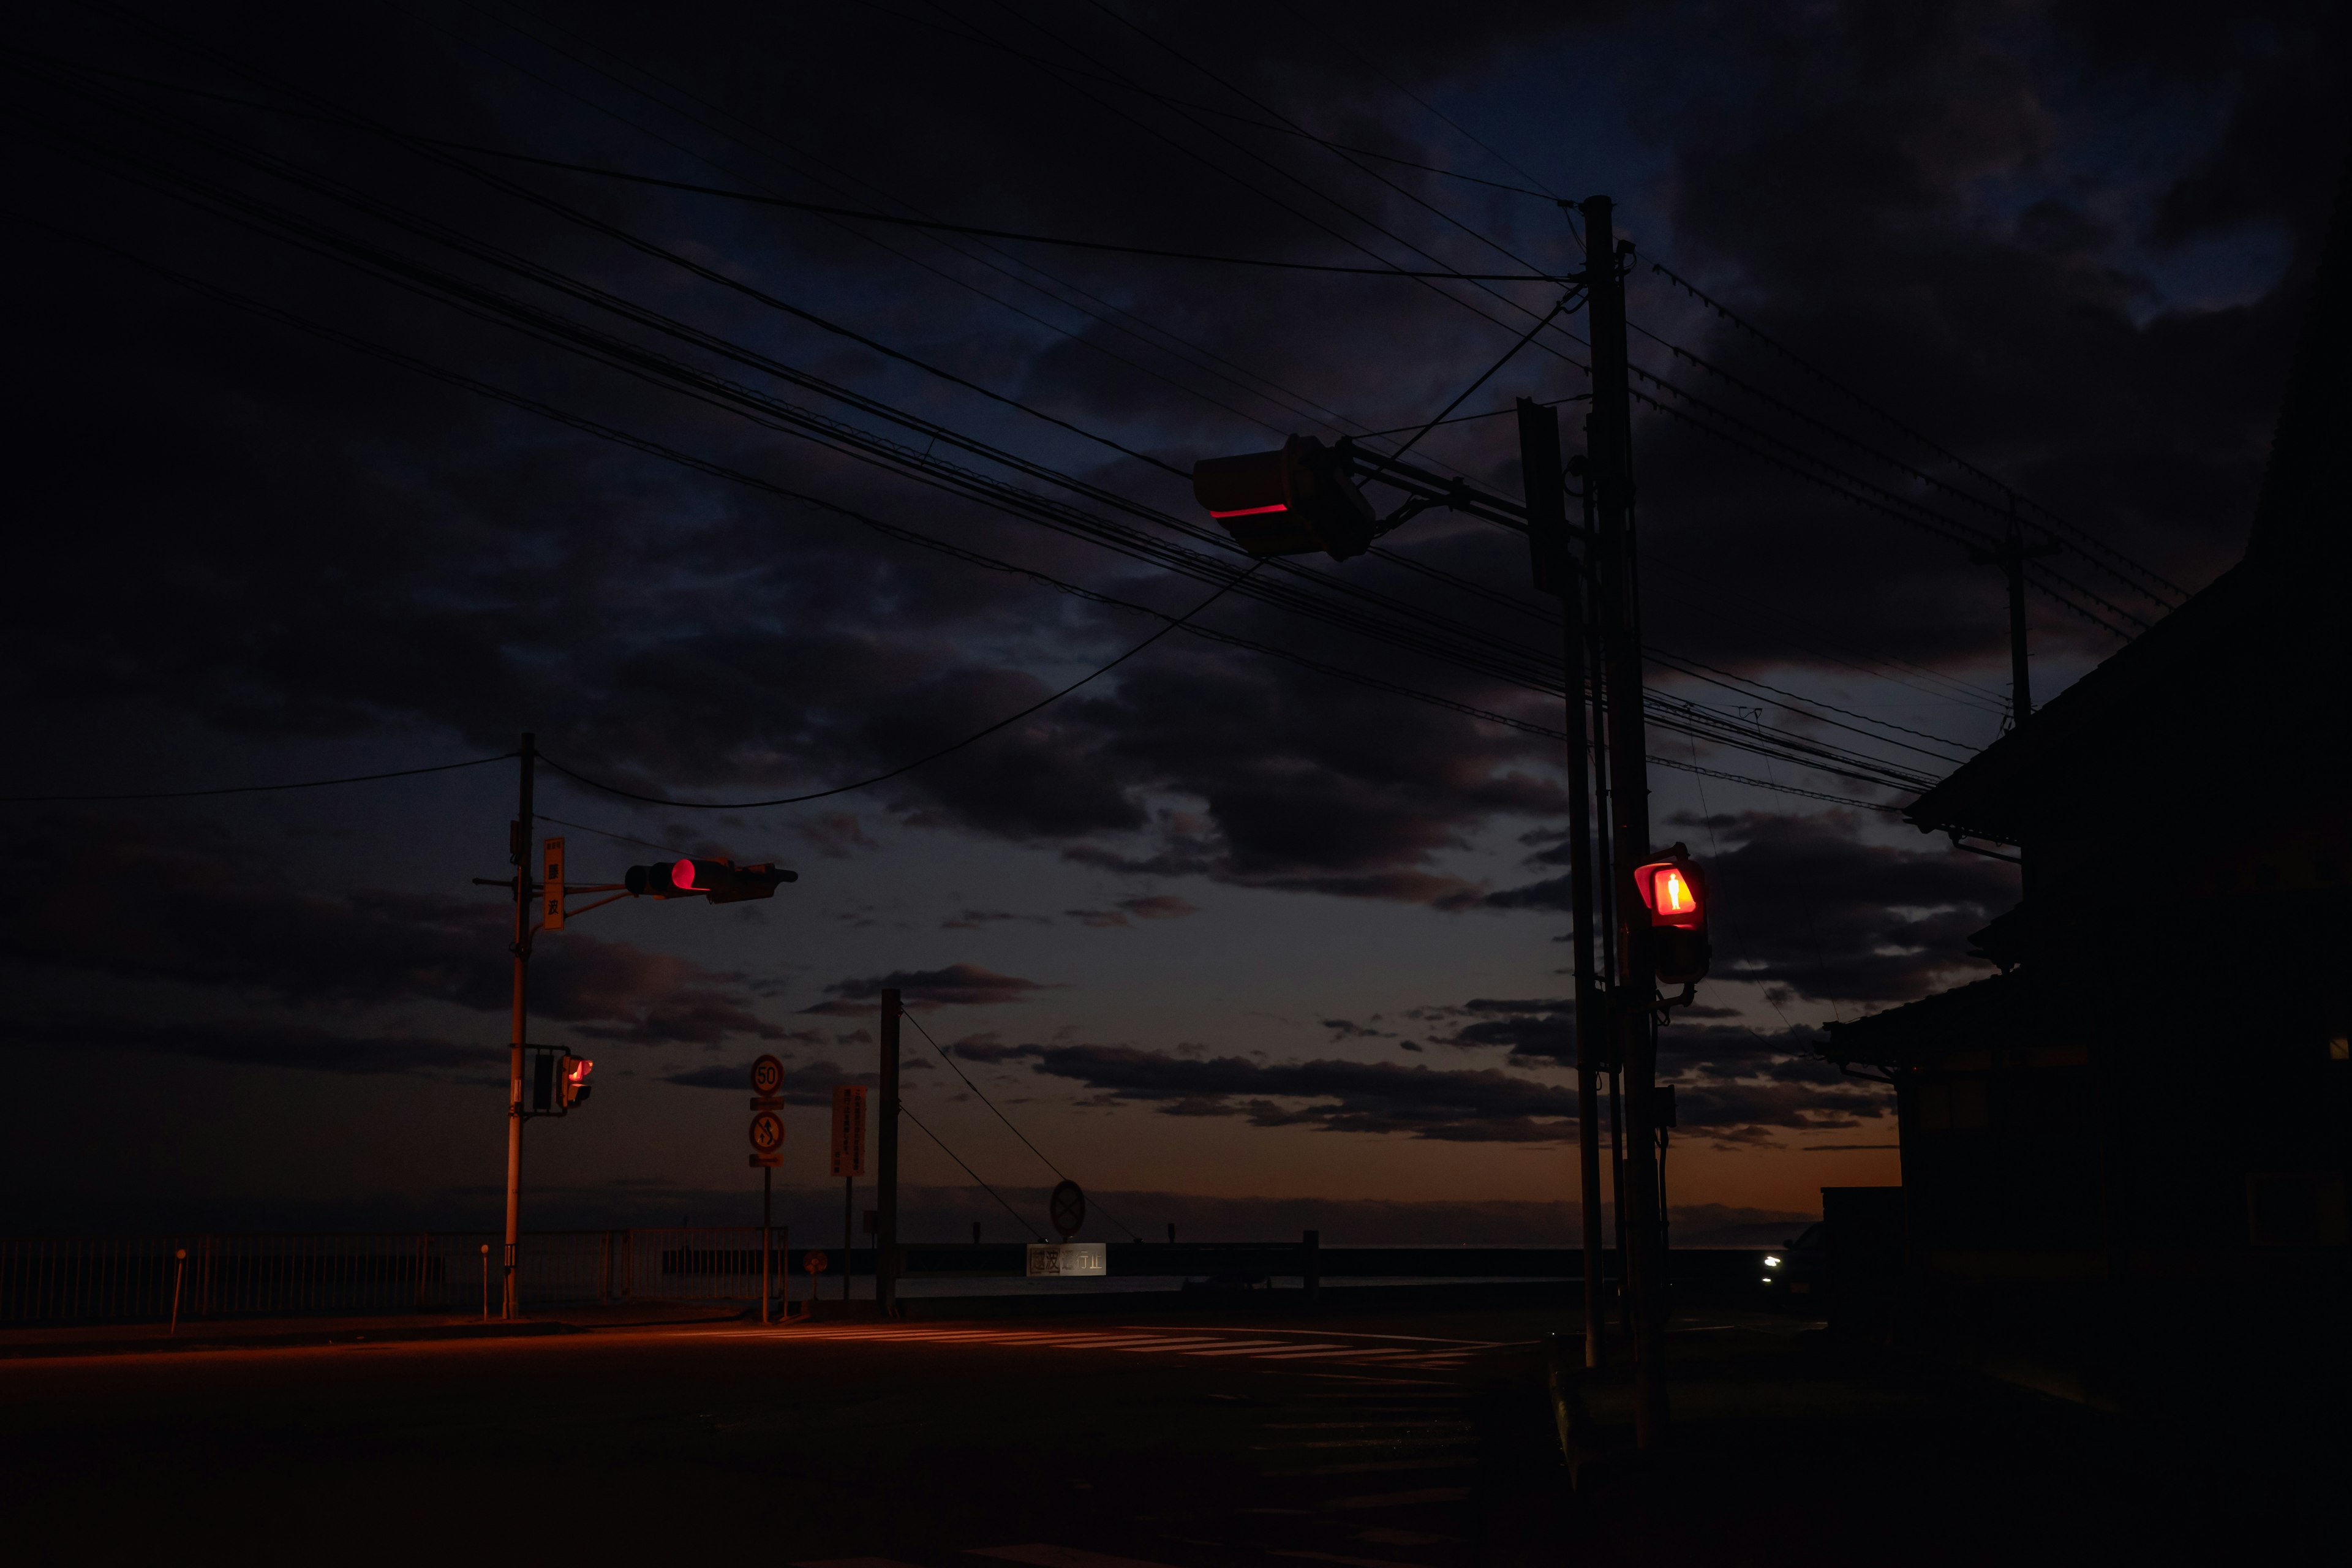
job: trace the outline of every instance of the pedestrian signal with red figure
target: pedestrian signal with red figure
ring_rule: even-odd
[[[575,1057],[566,1053],[558,1059],[556,1087],[562,1108],[567,1110],[590,1097],[593,1089],[587,1080],[593,1067],[593,1060]]]
[[[1704,873],[1691,859],[1685,846],[1677,842],[1661,858],[1641,865],[1634,873],[1637,889],[1649,913],[1656,977],[1662,984],[1692,985],[1706,976],[1712,958],[1708,930],[1709,902]]]
[[[1199,460],[1192,470],[1195,497],[1249,554],[1260,557],[1321,552],[1339,561],[1363,553],[1372,540],[1376,521],[1370,503],[1348,476],[1344,455],[1313,437],[1294,436],[1279,450]]]

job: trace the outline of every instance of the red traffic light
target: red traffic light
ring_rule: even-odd
[[[1277,451],[1202,459],[1193,467],[1195,498],[1249,553],[1259,557],[1323,552],[1337,560],[1363,553],[1372,539],[1375,520],[1370,504],[1347,476],[1340,454],[1312,437],[1294,436]]]
[[[1637,887],[1652,915],[1653,925],[1696,929],[1705,923],[1695,879],[1696,870],[1670,860],[1646,864],[1636,870]]]
[[[729,860],[683,858],[667,865],[630,867],[623,883],[630,894],[658,899],[705,897],[714,904],[772,897],[779,885],[798,880],[796,872],[769,864],[738,866]]]
[[[591,1096],[592,1087],[586,1082],[593,1068],[593,1060],[566,1055],[560,1058],[558,1065],[558,1090],[562,1107],[568,1109]]]
[[[1704,978],[1711,963],[1711,941],[1708,933],[1709,902],[1704,872],[1690,859],[1683,845],[1675,844],[1662,859],[1640,865],[1633,873],[1636,889],[1649,912],[1651,950],[1657,979],[1666,984],[1693,984]]]

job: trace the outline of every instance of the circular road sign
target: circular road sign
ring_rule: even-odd
[[[784,1141],[785,1130],[780,1119],[772,1111],[761,1111],[752,1118],[749,1130],[750,1141],[754,1150],[762,1154],[774,1152]]]
[[[1086,1203],[1082,1190],[1076,1183],[1066,1179],[1053,1191],[1049,1202],[1049,1215],[1051,1222],[1066,1241],[1069,1240],[1083,1225],[1086,1213]]]
[[[752,1065],[751,1070],[751,1085],[755,1093],[764,1097],[774,1094],[781,1086],[784,1067],[775,1056],[762,1054]]]

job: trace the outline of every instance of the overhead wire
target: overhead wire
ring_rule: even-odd
[[[2189,590],[2126,555],[1889,413],[1884,402],[1856,391],[1662,264],[1652,261],[1652,270],[1785,360],[1927,449],[2044,517],[2052,526],[2072,534],[2082,546],[2105,553],[2112,561],[2167,590],[2177,598],[2187,597]]]
[[[1101,308],[1101,313],[1070,302],[1062,296],[990,260],[940,239],[941,247],[999,273],[1009,279],[1160,353],[1172,353],[1176,358],[1246,393],[1336,431],[1345,425],[1360,424],[1270,378],[1151,321],[1133,310],[1040,267],[1036,263],[986,246],[981,247],[1022,270],[1045,279],[1056,289],[1068,290]],[[618,88],[709,132],[761,158],[782,163],[796,174],[837,190],[840,184],[826,175],[811,175],[774,152],[763,152],[732,132],[637,83],[624,79],[593,60],[541,37],[501,15],[495,19],[539,47],[567,59]],[[642,61],[612,57],[598,45],[551,19],[509,0],[504,10],[518,11],[587,49],[608,55],[635,74],[645,77],[704,110],[729,121],[805,163],[824,163],[805,150],[782,141],[774,132],[752,122],[648,68]],[[704,154],[660,134],[638,121],[540,76],[499,55],[488,57],[586,104],[604,114],[689,156],[743,179],[740,172],[711,161]],[[922,216],[932,216],[833,165],[833,174],[852,181],[880,196]],[[1198,396],[1266,428],[1277,428],[1232,408],[1193,389],[1185,388],[1189,395]],[[1217,368],[1219,364],[1241,374],[1280,395],[1273,397]],[[1098,347],[1088,335],[1057,328],[1071,342]],[[1167,340],[1176,347],[1173,351],[1134,330],[1139,327]],[[868,243],[879,244],[878,238],[843,226],[844,232],[857,234]],[[903,252],[891,251],[911,261]],[[1120,324],[1133,321],[1134,327]]]
[[[1916,467],[1792,405],[1716,363],[1633,322],[1631,330],[1666,349],[1669,353],[1830,438],[1907,476],[1926,487],[1999,516],[2006,514],[1993,501]],[[2079,545],[2070,547],[2092,565],[2105,572],[2165,609],[2176,608],[2176,601],[2155,592]]]
[[[0,804],[93,804],[117,802],[203,798],[338,786],[468,769],[516,758],[520,752],[509,752],[488,757],[412,768],[299,782],[230,786],[191,790],[0,795]]]
[[[1784,749],[1769,753],[1805,766],[1832,755],[1820,747],[1783,738],[1779,742]],[[1890,784],[1895,788],[1919,788],[1918,781],[1909,776],[1892,777],[1877,777],[1876,782]],[[1742,749],[1752,749],[1751,739],[1744,730],[1728,731],[1728,737]],[[1833,766],[1831,771],[1843,771],[1846,776],[1860,778],[1875,776],[1871,774],[1853,772],[1851,763],[1843,770]],[[1712,739],[1725,739],[1727,731],[1718,723],[1715,728]],[[1786,748],[1792,748],[1803,755],[1791,755]],[[1424,651],[1437,651],[1442,653],[1446,650],[1424,647]],[[1374,629],[1365,627],[1358,629]],[[1670,719],[1669,723],[1675,721]]]
[[[1166,105],[1179,106],[1271,132],[1315,142],[1360,156],[1444,178],[1549,202],[1554,199],[1549,193],[1489,179],[1357,145],[1335,142],[1291,124],[1268,121],[1170,94],[1139,88],[1143,95]],[[1043,65],[1042,58],[983,35],[955,31],[937,22],[875,4],[873,0],[856,0],[863,8],[969,43],[975,42],[1028,63]],[[1123,84],[1107,77],[1094,78],[1100,85],[1116,87]]]
[[[1029,1150],[1060,1179],[1066,1182],[1072,1179],[1050,1157],[1046,1156],[964,1070],[950,1053],[940,1046],[914,1014],[901,1013],[904,1016],[965,1084]],[[1127,1231],[1132,1239],[1141,1241],[1140,1235],[1102,1205],[1097,1196],[1090,1204],[1119,1228]]]
[[[821,498],[802,492],[555,407],[240,293],[95,238],[23,215],[8,214],[17,220],[83,244],[195,291],[362,353],[595,437],[706,474],[836,513],[903,542],[934,550],[986,569],[1022,575],[1088,600],[1173,618],[1025,567],[1013,565]],[[1356,670],[1316,661],[1291,651],[1194,626],[1185,627],[1190,634],[1302,665],[1329,676],[1556,741],[1564,738],[1561,731],[1483,710]],[[1780,793],[1875,809],[1889,809],[1879,803],[1842,797],[1727,773],[1709,774]],[[1916,793],[1916,783],[1844,772],[1842,776]],[[1769,753],[1801,766],[1813,766],[1811,758],[1776,752]],[[1652,762],[1678,770],[1689,766],[1669,757],[1653,757]],[[580,775],[546,758],[568,777]],[[1753,744],[1738,748],[1767,754]],[[680,807],[694,803],[658,802]]]
[[[919,364],[919,362],[918,362],[918,364]],[[903,357],[903,355],[900,356]]]
[[[898,1102],[898,1112],[914,1124],[979,1186],[1038,1242],[1043,1242],[1043,1236],[1033,1224],[1016,1210],[919,1119],[901,1097]]]

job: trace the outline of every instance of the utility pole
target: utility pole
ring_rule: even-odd
[[[2013,492],[2009,497],[2009,522],[2002,542],[1995,549],[1969,551],[1971,563],[2001,567],[2007,586],[2012,675],[2011,729],[2020,725],[2032,713],[2026,625],[2024,567],[2026,561],[2057,552],[2055,543],[2027,546],[2017,510],[2017,499]]]
[[[901,991],[887,987],[881,992],[879,1068],[881,1099],[877,1182],[877,1211],[876,1275],[877,1311],[885,1318],[897,1316],[896,1271]]]
[[[524,1058],[527,1037],[528,967],[537,905],[532,878],[533,793],[535,761],[535,733],[525,731],[520,740],[520,806],[509,834],[510,860],[515,869],[515,898],[508,1137],[502,1277],[502,1319],[519,1318],[519,1218],[524,1107]]]
[[[1593,967],[1593,895],[1583,614],[1583,572],[1570,552],[1558,414],[1533,400],[1517,401],[1525,497],[1536,587],[1558,595],[1563,610],[1563,661],[1571,895],[1571,937],[1579,1103],[1579,1167],[1583,1260],[1582,1299],[1587,1366],[1601,1366],[1605,1357],[1598,1076],[1606,1029]]]
[[[1618,1060],[1622,1068],[1625,1140],[1634,1152],[1622,1166],[1625,1187],[1627,1279],[1635,1351],[1635,1419],[1637,1446],[1652,1449],[1663,1441],[1668,1413],[1663,1363],[1663,1265],[1651,1095],[1655,1072],[1655,970],[1648,918],[1633,874],[1650,848],[1638,585],[1633,520],[1629,375],[1622,251],[1613,236],[1612,202],[1598,195],[1580,204],[1586,229],[1586,283],[1592,350],[1592,403],[1588,423],[1588,474],[1596,501],[1596,613],[1602,622],[1611,734],[1612,874],[1620,966],[1611,999]]]

